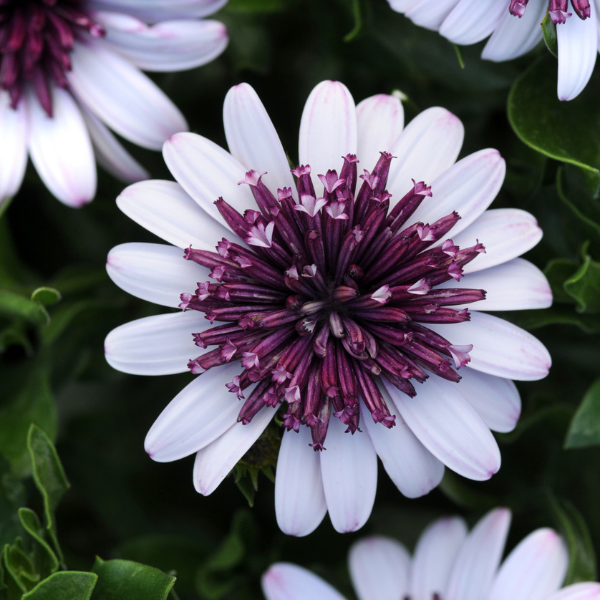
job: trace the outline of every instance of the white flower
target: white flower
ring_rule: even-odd
[[[482,53],[482,58],[497,62],[510,60],[525,54],[537,45],[543,38],[540,25],[548,11],[556,25],[558,48],[558,81],[557,92],[559,100],[570,100],[576,97],[586,86],[591,76],[599,49],[598,38],[600,0],[414,0],[388,0],[391,8],[406,15],[416,24],[436,31],[455,44],[466,45],[477,43],[491,36]]]
[[[464,128],[458,118],[442,108],[426,109],[405,128],[401,102],[395,96],[377,95],[355,105],[349,91],[339,82],[322,82],[311,93],[301,119],[297,183],[290,172],[287,157],[265,108],[247,83],[232,88],[225,99],[224,124],[230,154],[207,139],[187,132],[175,135],[164,145],[164,158],[178,182],[146,181],[128,187],[116,201],[123,212],[170,244],[128,243],[115,247],[108,256],[107,271],[117,286],[144,300],[187,311],[134,320],[107,335],[106,360],[116,369],[141,376],[186,372],[189,359],[198,355],[198,346],[217,348],[191,360],[188,367],[199,375],[166,408],[149,431],[144,447],[154,460],[167,463],[197,452],[193,484],[204,495],[211,494],[255,442],[278,411],[278,401],[290,402],[283,414],[285,428],[277,466],[275,504],[282,531],[305,536],[316,528],[328,511],[338,532],[354,531],[366,523],[373,505],[377,486],[377,456],[400,491],[410,498],[426,494],[440,482],[445,466],[473,480],[486,480],[500,468],[500,452],[491,431],[512,431],[519,417],[521,400],[512,379],[535,380],[546,376],[551,362],[548,352],[532,335],[479,309],[498,311],[543,308],[553,301],[546,277],[534,265],[518,257],[539,242],[542,233],[532,215],[517,209],[488,209],[504,181],[505,163],[496,150],[483,150],[455,162],[461,148]],[[337,219],[325,210],[294,211],[304,193],[344,204],[352,219]],[[258,224],[275,223],[268,247],[247,233]],[[375,167],[357,188],[357,156],[364,166]],[[245,351],[257,355],[243,372],[239,361]],[[422,239],[417,230],[429,224],[434,239]],[[316,191],[317,175],[324,175],[325,187]]]
[[[52,194],[68,206],[80,206],[92,200],[96,191],[96,161],[112,174],[129,183],[147,178],[148,174],[128,153],[111,131],[144,148],[159,150],[171,134],[188,129],[184,117],[171,101],[141,70],[164,72],[193,68],[213,60],[225,49],[228,39],[225,27],[217,21],[198,19],[217,11],[228,0],[3,0],[0,4],[0,129],[2,136],[0,155],[0,205],[19,191],[29,155],[38,173]]]
[[[484,516],[469,534],[464,521],[458,517],[443,518],[430,525],[421,535],[412,558],[404,547],[394,540],[381,536],[375,536],[357,541],[350,549],[348,564],[353,585],[359,600],[600,600],[600,584],[594,582],[578,583],[560,589],[567,571],[568,555],[564,542],[556,532],[546,528],[536,530],[520,542],[500,564],[510,523],[511,515],[507,509],[496,509]],[[266,600],[344,600],[340,593],[323,580],[304,568],[288,563],[278,563],[271,566],[261,579]]]

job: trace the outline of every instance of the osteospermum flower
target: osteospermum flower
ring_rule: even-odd
[[[425,110],[403,130],[403,110],[398,98],[382,95],[369,98],[356,107],[348,90],[338,82],[323,82],[314,89],[306,103],[300,128],[299,167],[290,172],[287,157],[263,105],[252,88],[245,84],[232,88],[225,99],[224,120],[230,154],[203,137],[188,133],[174,135],[164,146],[164,157],[177,182],[147,181],[128,187],[117,201],[126,214],[173,245],[130,243],[113,248],[108,257],[107,272],[119,287],[141,298],[184,311],[142,319],[119,327],[106,337],[106,359],[116,368],[129,373],[156,375],[190,370],[198,375],[165,409],[146,436],[146,450],[155,461],[172,461],[197,452],[193,480],[199,493],[211,494],[279,412],[285,430],[278,458],[275,492],[278,524],[287,534],[306,535],[318,525],[328,510],[338,532],[361,528],[371,512],[377,484],[377,454],[400,491],[411,498],[427,493],[441,481],[444,465],[471,479],[486,480],[500,467],[499,449],[489,429],[506,432],[514,427],[520,412],[520,397],[511,379],[537,379],[546,376],[551,361],[545,348],[531,335],[501,319],[478,311],[545,307],[552,301],[548,283],[537,267],[517,257],[538,242],[542,234],[531,214],[515,209],[486,210],[502,185],[506,165],[496,150],[482,150],[454,164],[463,140],[463,124],[442,107]]]
[[[558,80],[557,91],[559,100],[572,100],[585,88],[592,74],[598,51],[598,1],[580,0],[388,0],[391,8],[406,15],[416,24],[437,31],[455,44],[466,45],[477,43],[491,36],[482,52],[482,58],[497,62],[514,59],[530,51],[543,39],[541,23],[547,12],[556,26],[558,49]]]
[[[0,0],[0,130],[2,134],[2,151],[0,163],[0,205],[19,190],[29,155],[44,184],[61,202],[78,207],[93,199],[96,189],[96,160],[111,173],[128,182],[147,178],[147,173],[120,144],[110,130],[141,147],[158,150],[173,133],[188,129],[184,117],[164,93],[142,71],[175,71],[195,67],[212,60],[224,50],[228,41],[225,27],[217,21],[197,19],[217,11],[227,0]]]
[[[496,509],[484,516],[469,534],[463,519],[456,517],[440,519],[428,527],[421,535],[412,558],[404,547],[394,540],[379,535],[357,541],[350,549],[348,564],[353,586],[360,600],[600,600],[600,584],[593,582],[580,583],[560,588],[567,572],[568,555],[564,542],[554,530],[545,528],[536,530],[520,542],[500,564],[510,523],[510,512],[506,509]],[[279,563],[274,565],[263,575],[262,584],[266,600],[344,600],[341,594],[326,582],[309,571],[294,564]]]

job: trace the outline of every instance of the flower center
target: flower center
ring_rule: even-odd
[[[554,24],[564,24],[568,18],[573,14],[568,12],[568,4],[569,0],[549,0],[549,4],[548,13]],[[571,0],[571,4],[578,17],[584,20],[590,17],[590,7],[589,0]],[[529,0],[511,0],[509,10],[512,15],[521,18],[524,14]]]
[[[242,216],[221,198],[215,203],[226,223],[247,246],[223,239],[215,252],[187,248],[184,257],[210,269],[213,281],[199,282],[195,294],[182,293],[180,308],[203,311],[209,321],[225,323],[193,335],[198,347],[217,346],[187,364],[195,374],[239,358],[245,369],[226,386],[242,400],[245,391],[253,385],[237,419],[247,424],[262,407],[288,403],[283,416],[284,427],[298,431],[301,423],[312,429],[313,449],[322,451],[330,416],[340,419],[352,434],[359,429],[359,396],[375,421],[389,428],[395,423],[382,393],[380,376],[409,396],[417,395],[412,380],[422,383],[432,374],[456,383],[461,379],[456,370],[468,363],[472,345],[456,346],[427,327],[427,323],[450,324],[470,320],[469,310],[450,307],[485,299],[485,291],[465,288],[434,288],[448,281],[461,278],[463,266],[485,251],[481,244],[461,250],[446,235],[461,217],[454,212],[430,225],[420,222],[405,226],[408,220],[432,191],[420,181],[394,206],[385,188],[392,156],[384,151],[372,173],[365,171],[357,194],[357,157],[346,155],[339,178],[334,169],[319,177],[324,187],[322,198],[316,195],[308,165],[292,170],[297,179],[297,202],[289,188],[279,190],[277,200],[252,170],[240,184],[248,184],[260,210],[247,210]]]
[[[30,83],[40,103],[48,115],[52,117],[52,103],[50,85],[54,84],[67,89],[68,83],[65,73],[71,69],[70,55],[76,36],[80,33],[86,31],[96,38],[105,35],[104,29],[92,19],[84,7],[86,0],[0,0],[0,87],[10,93],[11,107],[16,108],[23,94],[26,82]]]

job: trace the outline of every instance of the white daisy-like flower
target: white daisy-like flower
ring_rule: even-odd
[[[561,588],[568,566],[568,554],[564,542],[554,530],[545,528],[536,530],[520,542],[501,563],[511,518],[508,509],[496,509],[484,516],[469,533],[463,519],[458,517],[442,518],[426,528],[419,540],[412,558],[403,545],[387,537],[375,536],[357,541],[350,549],[348,564],[353,585],[358,600],[600,600],[600,584],[594,582],[578,583]],[[329,584],[306,569],[290,563],[276,563],[263,575],[262,584],[266,600],[344,600],[343,596]]]
[[[388,0],[392,9],[404,14],[416,24],[431,30],[435,30],[452,42],[459,45],[470,45],[490,37],[482,52],[482,58],[497,62],[514,59],[530,51],[543,39],[541,23],[547,12],[556,25],[558,49],[558,79],[557,92],[559,100],[572,100],[585,88],[592,74],[599,48],[598,43],[600,0]]]
[[[506,165],[496,150],[483,150],[456,161],[464,138],[461,120],[443,108],[429,108],[404,128],[403,108],[396,97],[378,94],[356,105],[343,84],[325,81],[309,95],[300,124],[299,167],[290,172],[286,153],[260,99],[247,83],[232,88],[225,99],[224,124],[230,152],[191,132],[174,135],[164,146],[164,157],[177,182],[147,181],[129,186],[116,201],[123,212],[170,244],[126,243],[108,253],[107,273],[120,288],[143,299],[185,311],[146,318],[123,325],[109,334],[104,345],[108,362],[120,371],[147,376],[190,371],[199,375],[164,410],[147,435],[145,446],[152,459],[166,463],[196,453],[193,484],[203,495],[211,494],[267,427],[280,409],[285,430],[278,459],[275,490],[277,519],[282,531],[299,536],[313,532],[328,511],[334,527],[341,533],[361,528],[371,513],[377,486],[377,454],[400,492],[412,498],[425,494],[440,483],[445,465],[469,479],[486,480],[500,468],[500,452],[491,430],[510,431],[520,417],[520,397],[511,379],[534,380],[546,376],[551,363],[548,352],[533,336],[500,318],[481,312],[549,307],[552,297],[545,275],[520,256],[539,241],[542,234],[533,216],[519,209],[487,210],[502,185]],[[371,169],[358,177],[358,161]],[[199,356],[199,348],[214,347]]]
[[[0,205],[19,191],[29,156],[46,186],[55,197],[69,206],[81,206],[92,200],[96,191],[96,161],[111,173],[128,183],[148,178],[148,174],[123,147],[110,130],[144,148],[160,150],[164,142],[176,132],[187,130],[187,123],[175,105],[142,71],[166,72],[192,68],[213,60],[226,48],[228,41],[225,25],[213,20],[199,19],[223,7],[227,0],[1,0],[0,5],[0,129],[3,135],[0,155]]]

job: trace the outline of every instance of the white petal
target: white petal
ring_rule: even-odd
[[[481,519],[467,537],[460,549],[453,565],[446,593],[445,600],[481,600],[486,598],[502,556],[511,520],[511,512],[507,509],[497,509],[490,512]]]
[[[436,288],[462,288],[481,289],[486,291],[486,299],[463,305],[457,305],[452,308],[467,308],[476,310],[493,311],[541,309],[551,306],[552,302],[552,293],[548,282],[545,276],[535,265],[521,258],[516,258],[503,264],[467,275],[458,282],[454,280],[444,283]]]
[[[191,133],[181,133],[171,137],[164,145],[163,156],[171,172],[187,193],[210,215],[229,229],[214,203],[220,196],[241,214],[248,208],[256,209],[256,205],[248,185],[239,185],[245,178],[246,168],[225,150],[204,137]]]
[[[402,104],[397,97],[385,94],[380,94],[366,99],[359,103],[356,108],[358,128],[358,158],[365,169],[371,171],[379,159],[381,151],[390,152],[403,129],[404,123],[404,112]]]
[[[481,0],[461,0],[459,3],[445,20],[440,28],[440,33],[455,44],[466,45],[477,43],[489,36],[500,23],[504,13],[509,9],[506,2],[481,2]]]
[[[393,10],[397,12],[405,12],[421,2],[423,0],[387,0]]]
[[[373,536],[359,540],[352,545],[348,559],[350,575],[359,600],[398,600],[405,597],[408,592],[410,557],[406,549],[397,541],[381,536]]]
[[[417,396],[413,398],[404,395],[387,380],[383,379],[384,384],[402,416],[415,435],[428,450],[449,468],[467,478],[477,480],[487,480],[500,469],[500,453],[496,442],[489,429],[471,405],[459,391],[458,385],[441,379],[432,374],[429,379],[417,388]]]
[[[486,252],[479,255],[464,267],[464,273],[471,273],[492,267],[509,261],[523,254],[536,245],[542,237],[542,231],[532,215],[519,209],[493,209],[485,212],[469,227],[457,235],[452,237],[455,244],[462,248],[473,247],[479,240],[485,247]]]
[[[61,202],[71,206],[81,206],[91,201],[96,193],[96,166],[90,138],[79,108],[69,92],[60,88],[51,86],[53,117],[48,116],[31,91],[27,95],[27,104],[30,122],[29,151],[34,166],[47,187]]]
[[[267,600],[345,600],[342,596],[330,585],[309,571],[299,566],[287,563],[276,563],[269,568],[262,577],[262,586],[264,594]]]
[[[385,388],[379,384],[379,388],[385,400],[391,414],[396,416],[396,425],[392,428],[387,430],[383,425],[374,423],[368,410],[361,402],[361,418],[373,445],[386,471],[394,483],[403,494],[411,499],[425,495],[439,484],[443,476],[445,466],[427,450],[415,436],[400,415]]]
[[[428,324],[429,328],[450,340],[455,345],[473,344],[473,348],[470,354],[471,360],[468,367],[493,375],[510,379],[526,381],[542,379],[547,375],[551,365],[551,358],[545,347],[532,335],[520,328],[500,318],[476,311],[471,311],[471,321],[453,325]]]
[[[128,61],[108,48],[99,40],[76,43],[71,56],[73,70],[66,72],[70,85],[77,97],[102,121],[121,136],[142,147],[157,150],[161,148],[163,143],[174,133],[187,130],[187,124],[183,116],[171,101],[151,80]]]
[[[460,120],[450,112],[442,108],[436,107],[423,111],[408,124],[394,145],[392,153],[396,158],[392,161],[387,186],[388,190],[392,195],[391,203],[397,203],[412,187],[412,178],[417,182],[422,181],[429,185],[436,178],[453,165],[460,151],[464,136],[464,128]]]
[[[435,592],[443,598],[452,565],[461,546],[467,536],[467,526],[460,517],[441,518],[428,526],[420,537],[414,553],[410,586],[410,600],[431,600]]]
[[[406,16],[419,26],[434,30],[439,30],[443,22],[452,10],[457,4],[459,0],[423,0],[406,12]]]
[[[598,28],[595,3],[590,2],[591,17],[585,20],[581,20],[574,14],[563,24],[557,26],[558,57],[558,82],[557,91],[559,100],[572,100],[585,88],[592,74],[598,53]]]
[[[342,83],[331,81],[323,81],[314,88],[308,98],[303,111],[300,128],[299,143],[299,157],[300,163],[310,165],[313,178],[320,174],[324,174],[330,169],[335,169],[339,172],[343,163],[342,157],[350,153],[357,154],[357,123],[356,110],[353,98],[348,90]]]
[[[129,322],[116,328],[107,335],[105,342],[105,354],[107,362],[114,368],[126,373],[141,375],[161,375],[188,372],[187,362],[203,352],[194,344],[192,333],[199,333],[211,327],[210,322],[204,318],[204,314],[197,311],[189,311],[148,317]]]
[[[97,162],[111,174],[127,183],[131,183],[149,178],[147,171],[132,157],[104,124],[82,104],[80,108],[93,144]]]
[[[452,229],[448,235],[453,238],[475,221],[485,211],[495,198],[503,183],[506,169],[505,162],[497,150],[487,149],[472,154],[462,159],[451,167],[431,183],[432,196],[424,199],[421,205],[410,218],[410,224],[419,221],[431,224],[455,211],[459,214],[461,218]]]
[[[513,59],[526,53],[535,47],[542,39],[542,33],[540,25],[548,9],[548,4],[546,0],[529,0],[524,16],[520,19],[511,15],[507,9],[499,24],[485,46],[482,55],[483,59],[499,62]]]
[[[226,4],[227,0],[89,0],[91,7],[102,10],[112,10],[132,14],[148,22],[155,22],[171,18],[184,18],[203,17],[214,13]]]
[[[235,465],[258,439],[277,412],[277,407],[264,406],[249,424],[245,425],[240,422],[237,423],[212,443],[202,449],[197,453],[193,473],[195,489],[203,495],[209,495],[214,491],[230,472]]]
[[[127,243],[116,246],[109,252],[107,260],[107,271],[114,283],[130,294],[153,303],[177,308],[181,302],[180,295],[185,292],[193,293],[198,281],[207,281],[209,270],[193,262],[184,259],[181,249],[161,244],[139,243]]]
[[[243,370],[238,360],[209,370],[205,373],[198,376],[179,393],[167,406],[153,424],[145,439],[145,450],[156,462],[170,462],[190,455],[205,447],[230,429],[236,422],[242,403],[235,394],[229,392],[225,385]]]
[[[27,163],[27,151],[28,121],[25,101],[20,101],[15,110],[10,107],[10,97],[8,93],[2,90],[0,94],[0,130],[2,134],[2,144],[0,148],[0,207],[6,199],[12,197],[20,188]]]
[[[176,182],[159,180],[141,182],[127,187],[117,199],[117,206],[128,216],[146,229],[179,248],[186,248],[191,245],[198,249],[214,251],[216,243],[223,237],[230,237],[230,232],[217,222],[201,208],[196,203]]]
[[[513,381],[484,373],[468,367],[460,370],[461,379],[458,385],[459,390],[475,409],[489,428],[493,431],[506,433],[513,430],[520,416],[521,410],[521,401],[519,393]]]
[[[595,582],[586,582],[572,585],[566,587],[545,599],[543,600],[600,600],[600,584]]]
[[[275,485],[275,503],[277,522],[281,530],[286,534],[301,537],[312,533],[319,525],[327,512],[327,508],[323,486],[319,456],[309,445],[312,441],[309,427],[300,427],[300,432],[288,431],[284,432],[278,458]]]
[[[377,456],[368,435],[360,432],[353,434],[345,433],[346,427],[339,419],[331,417],[325,442],[325,450],[321,451],[321,467],[326,500],[331,520],[336,531],[343,533],[357,530],[364,525],[371,513],[375,497],[377,482]]]
[[[556,532],[550,529],[539,529],[532,533],[519,543],[502,564],[489,595],[489,600],[544,600],[559,588],[566,574],[568,563],[568,555],[564,542]]]

